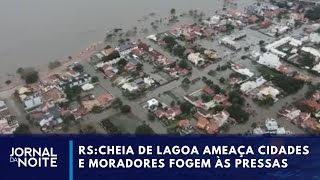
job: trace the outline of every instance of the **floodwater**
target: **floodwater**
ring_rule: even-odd
[[[111,30],[115,28],[131,28],[135,26],[139,27],[138,19],[140,19],[152,12],[156,13],[156,17],[165,17],[169,16],[171,8],[175,8],[178,15],[182,12],[187,12],[191,9],[196,9],[204,12],[209,16],[213,15],[215,11],[222,8],[223,0],[123,0],[23,0],[0,0],[0,22],[1,26],[0,31],[0,83],[13,78],[18,67],[26,67],[47,68],[49,61],[64,59],[70,55],[74,55],[94,42],[98,40],[102,40],[107,30]],[[254,0],[236,0],[241,8],[247,1],[251,2]]]

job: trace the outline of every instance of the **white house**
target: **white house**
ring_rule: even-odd
[[[8,109],[7,106],[4,101],[0,101],[0,112],[4,111]]]
[[[87,84],[86,84],[82,86],[81,87],[82,90],[85,91],[89,91],[94,89],[94,85],[93,85],[89,83]]]
[[[258,63],[266,66],[272,68],[277,69],[283,64],[280,62],[280,58],[276,55],[272,53],[268,52],[267,52],[263,54],[259,57]]]
[[[248,81],[242,84],[241,85],[240,90],[244,93],[248,93],[253,90],[261,86],[265,83],[268,82],[262,77],[257,78],[255,81]]]
[[[189,61],[196,65],[203,64],[205,60],[204,59],[200,57],[200,53],[190,53],[187,58]]]

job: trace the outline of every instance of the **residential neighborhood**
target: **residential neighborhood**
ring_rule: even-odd
[[[231,134],[276,135],[320,133],[320,15],[315,15],[314,11],[319,10],[319,5],[309,6],[304,2],[296,0],[289,1],[275,0],[261,0],[239,6],[225,3],[221,10],[207,14],[194,11],[178,14],[174,8],[168,18],[156,20],[148,25],[152,30],[135,27],[130,31],[115,29],[107,34],[102,47],[98,48],[83,60],[70,57],[67,64],[56,66],[59,70],[41,74],[32,69],[18,69],[17,72],[21,77],[24,83],[11,89],[9,95],[5,96],[0,93],[0,134],[80,134],[176,134],[180,135],[201,134],[217,135],[222,134]]]

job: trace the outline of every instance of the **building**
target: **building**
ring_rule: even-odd
[[[287,54],[277,49],[279,48],[279,47],[284,45],[287,44],[295,48],[297,48],[301,46],[303,42],[294,38],[290,37],[286,37],[279,40],[265,46],[266,49],[270,52],[271,52],[276,55],[282,58],[286,57],[287,55]]]
[[[256,95],[258,99],[262,100],[268,97],[270,97],[275,101],[279,100],[277,99],[279,98],[277,98],[279,94],[280,96],[280,91],[277,89],[271,86],[268,86],[264,88],[259,91],[257,95]]]
[[[48,102],[57,103],[66,101],[66,96],[62,91],[55,87],[53,87],[42,94],[42,101],[44,102]]]
[[[0,118],[0,134],[13,134],[15,131],[19,126],[18,121],[16,120],[5,118]]]
[[[82,86],[81,87],[82,90],[85,91],[90,91],[94,89],[94,85],[93,85],[89,83],[87,84],[86,84]]]
[[[244,68],[240,65],[232,64],[231,67],[231,69],[238,73],[249,77],[253,77],[254,76],[254,72],[253,74],[249,69],[245,68]]]
[[[234,42],[233,38],[229,37],[226,37],[222,38],[219,42],[219,44],[222,44],[228,47],[233,50],[237,51],[241,49],[240,43],[239,45],[235,40]]]
[[[121,57],[123,57],[127,55],[132,52],[133,49],[138,48],[136,44],[134,43],[128,43],[121,45],[118,47],[114,49],[117,50],[119,53]]]
[[[291,132],[284,129],[286,128],[282,127],[279,127],[279,126],[276,120],[272,118],[267,118],[265,122],[265,126],[263,127],[258,127],[253,129],[252,133],[256,135],[271,134],[275,134],[279,135],[290,134]]]
[[[190,53],[187,58],[190,62],[197,66],[199,66],[203,65],[205,61],[200,55],[200,53]]]
[[[248,81],[242,84],[241,83],[240,89],[242,92],[246,94],[255,89],[261,86],[268,81],[266,80],[262,77],[260,77],[255,80],[253,81]]]
[[[40,106],[42,102],[42,101],[41,97],[36,95],[34,95],[26,97],[23,101],[25,111],[26,110],[31,110],[36,108]]]
[[[272,53],[268,52],[267,52],[263,54],[259,57],[258,63],[266,66],[273,69],[277,69],[283,64],[280,62],[280,58],[276,55]]]
[[[8,110],[8,108],[5,102],[0,100],[0,114],[3,112]]]
[[[76,86],[81,86],[85,84],[90,83],[92,79],[91,75],[87,74],[82,74],[84,75],[81,75],[77,77],[75,77],[65,81],[59,82],[59,88],[62,88],[60,89],[65,90],[67,88],[72,88]]]

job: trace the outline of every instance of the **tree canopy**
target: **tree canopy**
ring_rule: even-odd
[[[309,53],[305,53],[307,54],[301,55],[303,56],[299,58],[298,61],[302,66],[306,66],[310,68],[311,68],[313,67],[315,63],[315,58]]]
[[[85,70],[84,69],[83,65],[79,64],[76,64],[71,68],[75,71],[81,73]]]
[[[48,66],[49,68],[50,69],[54,69],[61,66],[61,62],[56,60],[57,61],[54,61],[50,62]]]
[[[138,126],[135,131],[135,134],[146,135],[155,134],[155,133],[151,127],[146,124],[144,124],[139,126]]]
[[[173,7],[170,11],[171,15],[175,15],[176,13],[176,9],[174,8]]]
[[[320,17],[320,12],[319,14],[320,10],[320,6],[317,6],[313,8],[306,11],[305,13],[305,17],[306,17],[311,20],[315,21],[319,19]]]
[[[191,104],[187,102],[184,102],[180,104],[180,108],[183,114],[188,114],[190,111],[192,107],[192,105]]]
[[[125,114],[132,112],[131,111],[131,107],[128,105],[123,105],[121,108],[121,112]]]
[[[246,123],[244,122],[248,121],[249,117],[249,113],[245,112],[242,108],[242,106],[238,105],[234,105],[233,103],[233,105],[227,108],[227,110],[230,115],[230,117],[234,118],[238,123]]]
[[[26,124],[19,124],[19,126],[14,132],[14,134],[31,134],[29,126]]]
[[[96,83],[99,82],[99,77],[97,76],[93,76],[91,80],[92,83]]]
[[[25,84],[30,84],[38,82],[39,78],[38,71],[34,70],[30,70],[28,71],[24,71],[22,77],[25,81],[27,83]]]
[[[189,63],[185,60],[181,60],[178,64],[179,67],[185,69],[187,69],[189,67]]]

